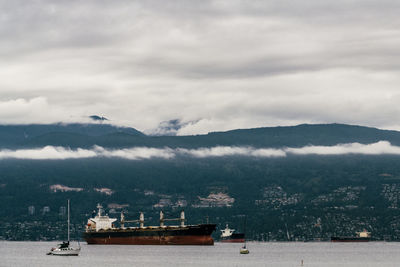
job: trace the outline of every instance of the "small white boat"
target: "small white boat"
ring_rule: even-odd
[[[57,245],[57,247],[51,249],[47,254],[48,255],[67,256],[78,256],[80,252],[81,248],[78,241],[78,243],[79,247],[77,248],[70,246],[70,202],[68,198],[68,241],[62,243]]]
[[[245,247],[247,246],[245,244],[240,250],[240,254],[249,254],[249,250]]]

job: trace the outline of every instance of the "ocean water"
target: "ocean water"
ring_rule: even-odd
[[[119,266],[150,266],[154,267],[175,266],[250,266],[291,267],[300,266],[329,267],[400,267],[400,243],[390,242],[346,243],[312,242],[305,243],[297,242],[275,242],[261,243],[253,242],[247,243],[251,254],[245,255],[238,254],[242,244],[227,244],[217,243],[213,246],[123,246],[117,245],[101,246],[81,244],[82,248],[80,256],[75,257],[46,256],[49,249],[57,244],[56,242],[0,242],[0,266],[32,266],[36,267],[57,266]],[[303,265],[300,264],[303,259]]]

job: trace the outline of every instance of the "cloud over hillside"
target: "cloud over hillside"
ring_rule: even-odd
[[[278,149],[229,146],[219,146],[207,148],[190,149],[180,148],[162,148],[140,147],[135,147],[123,149],[107,149],[99,146],[95,146],[90,149],[73,149],[62,147],[47,146],[42,148],[12,150],[6,149],[0,150],[0,159],[21,159],[44,160],[55,160],[104,157],[102,158],[121,158],[131,160],[143,160],[155,158],[166,159],[172,159],[178,156],[187,156],[195,158],[222,157],[236,156],[265,158],[274,157],[285,157],[289,155],[341,155],[350,154],[373,155],[382,155],[387,154],[396,155],[400,155],[400,147],[391,145],[388,141],[380,141],[375,143],[369,144],[352,143],[348,144],[340,144],[333,146],[307,146],[299,148],[294,148],[286,147]]]

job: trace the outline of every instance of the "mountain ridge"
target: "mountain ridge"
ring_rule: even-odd
[[[52,125],[0,126],[0,147],[33,147],[50,145],[59,146],[68,146],[72,148],[89,147],[96,145],[113,148],[120,148],[136,146],[183,148],[194,148],[216,146],[245,146],[277,148],[282,147],[298,147],[310,145],[319,145],[326,146],[344,143],[352,143],[356,142],[364,144],[373,143],[384,140],[396,145],[400,145],[400,132],[392,130],[383,130],[371,127],[341,124],[304,124],[293,126],[261,127],[246,129],[238,129],[220,132],[211,132],[207,134],[178,136],[157,136],[147,135],[133,128],[112,126],[108,124],[92,124],[86,125],[72,124],[70,125]]]

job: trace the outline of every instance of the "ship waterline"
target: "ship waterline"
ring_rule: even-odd
[[[357,235],[353,237],[349,237],[347,236],[343,237],[339,236],[340,237],[334,236],[331,237],[331,242],[367,242],[371,241],[371,233],[364,229],[364,231],[355,233]]]
[[[244,243],[245,241],[245,239],[243,238],[235,238],[231,239],[222,239],[218,242],[225,243]]]
[[[85,238],[88,244],[107,245],[214,245],[214,240],[209,236],[169,236],[165,237],[151,236],[144,236],[136,237],[138,236],[116,237],[95,237],[91,236]]]
[[[125,229],[121,230],[121,229],[101,231],[96,232],[92,231],[84,232],[83,237],[87,242],[89,244],[119,244],[142,245],[213,245],[214,241],[210,234],[216,229],[216,224],[200,224],[202,225],[197,225],[181,227],[157,227]]]

